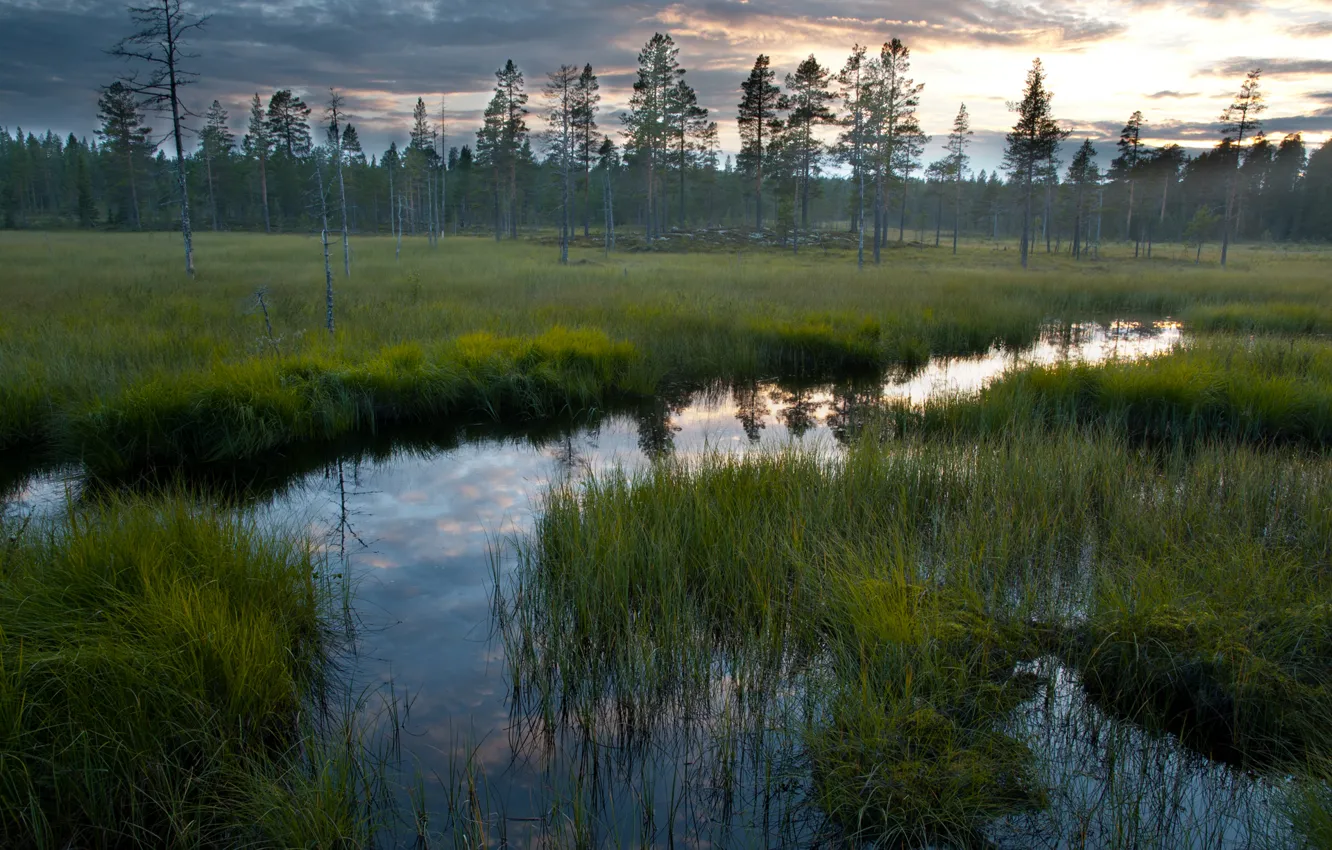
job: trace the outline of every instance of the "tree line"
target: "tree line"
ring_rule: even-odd
[[[1045,69],[1037,59],[1029,71],[1006,144],[1002,171],[972,170],[970,118],[962,103],[945,138],[925,135],[917,114],[925,86],[912,77],[910,48],[895,37],[874,51],[856,44],[840,69],[824,67],[812,55],[782,76],[762,54],[738,85],[739,152],[733,157],[721,153],[717,123],[696,95],[671,36],[655,33],[641,51],[629,109],[615,116],[602,110],[597,74],[591,64],[566,64],[545,75],[533,104],[524,73],[511,59],[496,71],[494,91],[475,136],[450,137],[445,102],[417,99],[405,145],[367,153],[335,89],[313,107],[291,89],[253,95],[241,128],[217,100],[203,112],[187,145],[184,88],[194,81],[182,43],[205,23],[184,14],[178,0],[155,0],[154,5],[130,8],[136,31],[115,48],[133,71],[99,90],[95,139],[0,129],[0,224],[8,228],[72,227],[183,232],[187,271],[193,268],[191,229],[319,232],[342,244],[344,273],[351,275],[350,233],[388,233],[436,241],[450,234],[486,232],[507,240],[537,228],[558,233],[562,261],[578,234],[611,248],[627,231],[648,244],[692,228],[743,228],[796,250],[833,230],[851,235],[860,263],[880,260],[884,246],[910,241],[955,246],[959,235],[1018,239],[1022,264],[1036,249],[1088,257],[1104,240],[1129,240],[1146,255],[1157,242],[1219,243],[1223,263],[1231,240],[1332,240],[1332,144],[1309,153],[1299,133],[1273,140],[1262,133],[1261,73],[1251,71],[1222,117],[1217,145],[1194,155],[1177,145],[1151,147],[1141,111],[1128,117],[1107,170],[1099,167],[1091,139],[1075,140],[1056,118]],[[155,114],[168,128],[155,136]]]

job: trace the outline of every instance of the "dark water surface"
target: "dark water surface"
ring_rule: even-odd
[[[425,810],[436,847],[466,836],[475,844],[626,846],[807,846],[821,842],[822,825],[802,800],[808,771],[783,733],[782,711],[798,712],[799,694],[777,695],[757,718],[725,670],[718,670],[705,706],[641,720],[630,736],[611,705],[595,731],[584,720],[550,724],[515,692],[496,631],[493,599],[515,566],[503,542],[530,531],[549,486],[599,472],[639,469],[664,452],[687,458],[707,451],[748,452],[799,442],[833,450],[853,433],[859,413],[884,397],[921,402],[939,394],[974,391],[1006,370],[1029,363],[1150,356],[1181,342],[1177,324],[1082,326],[1073,337],[1047,337],[1029,351],[934,361],[915,374],[877,387],[853,384],[795,388],[763,383],[661,400],[633,412],[606,415],[594,423],[514,436],[457,435],[315,461],[258,489],[253,497],[265,521],[305,529],[345,563],[356,587],[352,603],[359,633],[353,667],[358,688],[390,687],[397,702],[403,786],[398,804]],[[1093,846],[1235,847],[1284,845],[1289,837],[1277,804],[1280,788],[1192,754],[1172,741],[1111,721],[1086,702],[1073,674],[1051,661],[1043,671],[1050,684],[1012,718],[1012,730],[1031,743],[1055,792],[1047,813],[995,824],[987,838],[999,846],[1077,846],[1079,833]],[[76,481],[49,474],[21,486],[5,510],[42,513],[58,510]],[[389,724],[382,699],[371,695],[364,711]],[[408,813],[397,837],[404,846],[416,841]]]

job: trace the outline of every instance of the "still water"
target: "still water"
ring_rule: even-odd
[[[253,498],[266,522],[306,529],[351,576],[357,639],[350,669],[367,718],[395,742],[401,762],[399,844],[416,843],[410,809],[423,810],[438,844],[466,835],[472,845],[805,846],[822,842],[822,824],[801,801],[807,777],[778,717],[753,718],[722,670],[702,711],[649,718],[646,733],[627,740],[610,721],[598,731],[572,720],[550,726],[516,694],[496,627],[494,603],[514,565],[505,543],[530,531],[551,485],[609,471],[642,469],[655,456],[762,450],[795,442],[833,450],[851,436],[863,410],[884,398],[918,403],[942,395],[973,392],[1007,370],[1029,364],[1152,356],[1181,343],[1178,324],[1080,325],[1072,335],[1049,335],[1027,351],[931,361],[923,370],[883,383],[794,387],[763,383],[661,398],[639,409],[541,433],[502,436],[465,434],[389,445],[318,460],[259,489]],[[1045,814],[995,824],[987,839],[998,846],[1068,846],[1079,831],[1095,846],[1248,846],[1284,842],[1273,786],[1186,752],[1173,743],[1112,722],[1083,700],[1072,673],[1053,666],[1045,672],[1049,690],[1019,710],[1012,727],[1041,754],[1060,795]],[[40,513],[58,510],[77,482],[52,474],[21,486],[6,510]]]

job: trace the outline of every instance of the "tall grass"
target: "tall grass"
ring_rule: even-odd
[[[348,786],[358,740],[343,749],[322,720],[348,717],[318,710],[328,673],[324,585],[317,575],[322,561],[297,538],[261,533],[252,522],[175,497],[150,501],[119,499],[74,509],[58,523],[6,524],[0,537],[0,844],[11,848],[239,846],[354,845],[367,838],[370,823],[359,788]]]
[[[979,442],[861,443],[841,458],[794,450],[742,459],[725,456],[661,463],[631,478],[616,476],[553,492],[501,617],[517,681],[539,712],[582,718],[608,702],[641,719],[704,701],[716,669],[725,670],[756,705],[795,691],[806,707],[790,729],[807,769],[809,798],[839,830],[864,840],[969,843],[1002,818],[1039,810],[1089,766],[1052,766],[1014,734],[1007,717],[1034,692],[1027,662],[1053,655],[1080,673],[1095,703],[1153,730],[1172,730],[1202,752],[1299,773],[1328,756],[1332,715],[1323,621],[1332,553],[1332,466],[1323,458],[1284,457],[1224,444],[1165,451],[1136,447],[1119,435],[1066,432],[1011,435]]]

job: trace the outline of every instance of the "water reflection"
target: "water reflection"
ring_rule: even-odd
[[[1008,369],[1031,363],[1147,356],[1179,344],[1177,324],[1082,326],[1046,336],[1031,350],[931,361],[924,369],[880,382],[851,381],[814,386],[756,381],[731,387],[675,388],[634,409],[515,430],[472,425],[356,440],[294,452],[251,469],[234,468],[212,478],[209,487],[257,503],[269,521],[305,528],[348,564],[356,580],[355,604],[360,628],[356,686],[392,685],[411,700],[401,739],[407,777],[420,770],[425,804],[439,830],[462,830],[490,845],[607,844],[749,846],[811,846],[827,836],[805,802],[807,767],[794,762],[797,746],[779,730],[799,728],[800,700],[746,701],[739,670],[714,670],[701,695],[656,716],[626,720],[626,706],[609,703],[587,716],[568,717],[526,700],[510,680],[494,617],[496,581],[506,582],[514,564],[495,555],[497,539],[530,531],[549,485],[612,469],[634,470],[668,453],[686,457],[708,451],[745,452],[795,441],[846,443],[884,399],[918,404],[935,395],[973,392]],[[1113,835],[1130,807],[1168,832],[1145,836],[1145,843],[1205,846],[1269,838],[1269,829],[1228,825],[1206,833],[1197,814],[1220,806],[1272,813],[1259,785],[1242,783],[1221,767],[1193,770],[1179,750],[1110,722],[1080,700],[1065,671],[1050,669],[1051,697],[1026,706],[1013,728],[1033,741],[1065,797],[1041,820],[997,824],[991,840],[1003,846],[1060,846],[1079,830],[1097,843],[1134,845]],[[1137,734],[1114,751],[1171,773],[1158,778],[1182,788],[1193,815],[1156,811],[1152,799],[1113,801],[1130,792],[1106,763],[1110,734]],[[78,481],[67,471],[25,481],[8,501],[7,511],[56,511]],[[463,794],[469,774],[476,790]]]

